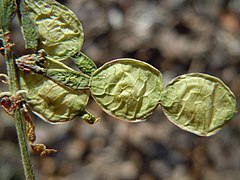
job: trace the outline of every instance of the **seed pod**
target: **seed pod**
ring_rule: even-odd
[[[162,95],[161,101],[165,115],[175,124],[181,128],[201,136],[209,136],[215,133],[222,128],[223,125],[232,117],[236,110],[236,100],[234,95],[226,85],[219,79],[206,74],[196,73],[192,73],[184,75],[178,77],[168,84]]]
[[[82,26],[77,17],[73,12],[63,5],[53,0],[43,0],[39,1],[33,0],[25,0],[25,3],[29,13],[30,13],[30,17],[34,23],[37,27],[38,32],[40,41],[39,48],[43,48],[47,53],[49,58],[57,60],[62,60],[73,55],[81,49],[83,42],[83,38],[84,36]]]
[[[29,105],[32,111],[39,116],[48,122],[54,123],[58,123],[68,121],[78,115],[82,116],[86,113],[85,108],[88,102],[89,96],[89,90],[75,90],[65,87],[67,86],[62,86],[43,76],[33,73],[29,74],[20,72],[20,80],[21,88],[26,91],[26,96]],[[50,68],[59,69],[67,69],[71,70],[70,68],[59,62],[55,63],[54,61],[49,60],[43,65],[47,68],[52,69]]]
[[[90,83],[92,96],[100,105],[106,112],[121,119],[126,120],[129,122],[143,121],[147,117],[152,114],[152,113],[157,106],[159,102],[160,96],[163,88],[162,81],[162,76],[160,72],[156,69],[148,64],[137,60],[131,59],[118,59],[113,61],[112,61],[105,64],[100,68],[95,71],[92,75],[91,81]]]

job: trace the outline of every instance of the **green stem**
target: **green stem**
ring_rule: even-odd
[[[20,112],[19,111],[15,111],[14,115],[16,131],[17,131],[18,140],[21,154],[22,162],[26,179],[27,180],[33,180],[35,179],[31,163],[30,159],[30,155],[28,149],[26,137],[25,128],[25,124],[24,124],[22,116]]]
[[[21,154],[22,162],[26,179],[27,180],[33,180],[35,179],[32,168],[29,151],[28,150],[28,145],[26,135],[24,119],[20,110],[16,109],[14,112],[13,116],[15,121],[15,125],[18,138],[19,146]],[[18,80],[15,67],[15,63],[14,58],[12,52],[12,48],[10,47],[6,49],[5,48],[5,53],[7,69],[9,80],[9,89],[11,93],[13,96],[16,95],[16,94],[19,89]],[[5,42],[5,46],[7,43],[8,42]]]

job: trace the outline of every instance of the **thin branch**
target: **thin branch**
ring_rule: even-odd
[[[13,115],[15,121],[15,125],[18,138],[19,146],[21,154],[22,162],[26,179],[27,180],[34,180],[35,178],[32,168],[29,151],[28,150],[28,145],[26,136],[25,125],[24,119],[22,115],[21,110],[17,109],[15,109]],[[12,46],[10,45],[5,49],[5,53],[7,69],[8,76],[9,90],[14,97],[19,90],[19,85],[16,71],[15,66],[15,62],[12,51]],[[5,37],[4,44],[4,46],[7,46],[10,42],[9,38],[10,37]],[[9,36],[9,33],[5,35]]]

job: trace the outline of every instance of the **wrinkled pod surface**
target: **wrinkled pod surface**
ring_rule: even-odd
[[[119,59],[108,62],[94,72],[91,79],[90,84],[90,89],[93,97],[103,110],[112,115],[123,120],[130,122],[142,121],[152,114],[156,107],[158,106],[162,90],[163,90],[162,77],[161,73],[156,69],[148,64],[134,59]]]
[[[73,55],[78,52],[81,48],[83,44],[84,35],[82,26],[76,15],[69,9],[63,5],[54,0],[43,0],[39,1],[33,0],[26,0],[21,2],[21,12],[22,16],[21,18],[24,38],[26,43],[26,46],[35,49],[44,49],[47,53],[49,59],[58,60],[63,60]]]
[[[233,115],[236,111],[236,100],[234,95],[228,87],[219,79],[215,77],[206,74],[198,73],[193,73],[180,76],[171,81],[166,87],[163,92],[161,102],[163,107],[163,111],[168,118],[176,125],[183,129],[201,136],[208,136],[213,134],[220,130],[225,123],[230,120]]]
[[[81,115],[87,105],[90,93],[88,90],[75,90],[63,85],[58,84],[51,80],[41,75],[34,73],[28,73],[20,72],[20,82],[22,90],[26,91],[25,95],[28,101],[28,104],[33,112],[44,120],[51,123],[59,123],[68,121],[72,119],[77,115]],[[44,63],[45,67],[50,69],[67,70],[74,73],[75,71],[61,63],[56,61],[49,60]]]

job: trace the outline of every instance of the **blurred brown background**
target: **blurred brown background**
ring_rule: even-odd
[[[101,119],[96,125],[89,125],[77,118],[70,122],[59,125],[51,125],[35,117],[37,142],[44,143],[49,147],[58,149],[58,153],[44,158],[32,154],[32,160],[37,179],[42,180],[140,180],[235,180],[240,180],[240,116],[237,112],[233,119],[217,134],[207,138],[194,135],[184,131],[172,124],[163,114],[159,106],[146,122],[131,124],[117,120],[111,117],[104,112],[91,100],[87,109]],[[165,84],[176,76],[190,72],[202,72],[219,77],[228,85],[235,94],[239,103],[240,93],[240,0],[234,0],[89,0],[59,0],[76,13],[83,25],[85,34],[85,42],[82,50],[95,61],[98,67],[110,60],[122,57],[136,58],[151,64],[163,73]],[[20,158],[13,119],[1,110],[0,115],[0,180],[13,180],[24,179]],[[15,18],[12,28],[15,45],[15,54],[19,56],[26,53],[17,20]],[[1,57],[1,72],[5,72],[5,64]],[[1,92],[7,89],[1,84]],[[67,65],[73,65],[70,61]],[[238,104],[238,112],[240,108]]]

